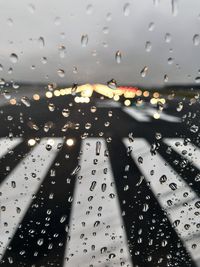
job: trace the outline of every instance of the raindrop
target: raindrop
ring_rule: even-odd
[[[155,24],[152,22],[150,22],[148,28],[149,31],[153,31],[155,27]]]
[[[97,183],[98,182],[94,181],[91,183],[90,190],[91,191],[93,191],[94,190]]]
[[[138,158],[138,163],[142,164],[143,163],[143,159],[140,155]]]
[[[104,27],[103,30],[103,31],[104,34],[108,34],[109,32],[109,28],[108,27]]]
[[[21,98],[21,101],[25,106],[30,107],[31,105],[30,101],[28,97],[25,96]]]
[[[107,82],[108,87],[112,89],[116,89],[117,87],[117,82],[113,79],[111,79],[111,80]]]
[[[10,56],[10,61],[13,63],[17,63],[18,59],[18,56],[14,53],[13,52]]]
[[[35,11],[35,6],[33,4],[29,4],[28,7],[29,12],[33,14]]]
[[[118,50],[115,55],[116,62],[119,64],[121,63],[121,58],[122,56],[120,51]]]
[[[170,57],[168,59],[168,64],[171,64],[169,65],[173,64],[174,59]]]
[[[147,212],[149,208],[149,205],[146,203],[144,203],[143,206],[143,212]]]
[[[171,5],[172,15],[175,16],[177,15],[178,11],[178,0],[171,0]]]
[[[62,115],[65,117],[69,117],[70,114],[69,109],[65,109],[65,107],[62,111]]]
[[[196,133],[199,129],[200,128],[196,125],[192,125],[190,128],[190,130],[192,133]]]
[[[11,184],[12,188],[16,188],[16,182],[15,181],[11,181]]]
[[[86,12],[88,15],[92,14],[93,10],[93,6],[90,4],[88,6],[87,4],[86,11]]]
[[[141,71],[140,73],[142,77],[146,77],[148,69],[148,67],[146,65]]]
[[[117,256],[113,253],[110,253],[108,257],[110,258],[108,259],[112,259],[116,257]]]
[[[40,246],[42,246],[44,242],[44,240],[45,239],[42,238],[38,239],[37,244]]]
[[[174,226],[172,227],[176,227],[180,224],[180,220],[175,220],[172,225]]]
[[[171,37],[170,33],[166,33],[165,36],[165,41],[166,43],[170,43],[171,41]]]
[[[41,60],[42,64],[46,64],[47,62],[47,58],[46,57],[42,57]]]
[[[130,4],[128,3],[126,3],[123,8],[124,17],[125,16],[129,16],[130,12]]]
[[[169,186],[173,191],[177,189],[177,184],[175,183],[170,183]]]
[[[200,208],[200,201],[197,201],[195,204],[196,207],[199,208]]]
[[[101,142],[99,141],[97,141],[96,144],[96,155],[100,155],[101,146]]]
[[[82,47],[86,47],[88,43],[88,35],[86,34],[84,35],[82,35],[81,39],[81,43]]]
[[[179,101],[178,106],[176,109],[179,113],[183,108],[183,104],[184,103],[180,102]]]
[[[63,69],[59,69],[57,72],[59,77],[63,78],[65,75],[65,71]]]
[[[107,191],[106,190],[106,186],[107,187],[106,183],[103,183],[101,186],[102,193],[103,192]]]
[[[59,49],[59,54],[60,58],[64,58],[66,53],[66,47],[64,45],[60,45],[58,51]]]
[[[200,77],[196,77],[195,79],[195,83],[200,83]]]
[[[61,20],[60,17],[56,17],[54,21],[54,24],[57,26],[61,24]]]
[[[111,13],[107,13],[106,18],[107,21],[111,21],[112,17],[112,14]]]
[[[22,210],[18,207],[16,207],[16,212],[19,214],[21,211]]]
[[[55,105],[53,103],[49,103],[48,107],[49,111],[53,112],[55,109]]]
[[[40,49],[44,48],[45,44],[44,38],[43,37],[39,37],[38,40],[39,47]]]
[[[107,253],[107,247],[102,247],[100,250],[101,254],[105,253],[106,251]]]
[[[161,184],[165,183],[167,180],[167,179],[166,175],[162,175],[159,180]]]
[[[150,52],[152,48],[152,45],[150,41],[147,41],[145,45],[145,48],[146,52]]]
[[[10,26],[13,26],[13,22],[12,18],[8,18],[7,20],[7,24]]]

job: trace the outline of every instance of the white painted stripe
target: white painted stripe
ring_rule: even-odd
[[[121,103],[111,100],[105,100],[101,101],[100,100],[96,101],[96,106],[100,108],[117,108],[121,107]]]
[[[199,169],[200,169],[200,149],[194,145],[190,143],[186,143],[188,144],[184,145],[184,140],[180,138],[172,138],[174,139],[165,138],[163,141],[168,145],[172,147],[174,150],[185,158],[196,167]]]
[[[2,257],[5,250],[24,216],[32,201],[32,195],[37,192],[42,182],[50,167],[58,152],[57,145],[58,143],[62,142],[62,138],[54,138],[49,140],[47,138],[42,139],[40,144],[36,146],[24,160],[9,174],[0,187],[0,192],[2,192],[2,196],[0,198],[1,209],[0,232],[0,258]],[[52,140],[54,143],[50,151],[46,150],[46,145]],[[2,207],[6,207],[6,211],[2,211]]]
[[[146,115],[143,111],[138,109],[134,107],[124,107],[122,110],[130,116],[136,120],[140,122],[146,122],[150,121],[150,118],[147,116]]]
[[[172,224],[177,220],[181,220],[179,224],[175,229],[181,240],[193,259],[197,262],[200,260],[200,230],[198,226],[199,222],[199,215],[195,215],[195,212],[200,212],[200,208],[194,205],[199,201],[200,205],[200,198],[196,194],[175,171],[171,170],[169,166],[165,162],[163,158],[158,154],[152,156],[150,152],[150,145],[144,139],[140,138],[136,138],[134,143],[130,143],[128,139],[125,139],[124,142],[127,147],[132,145],[132,156],[135,162],[145,177],[145,178],[150,184],[151,189],[153,192],[160,205],[167,213],[169,219]],[[160,178],[162,175],[166,175],[167,181],[161,184],[160,182]],[[177,189],[173,191],[170,187],[172,183],[177,184]],[[142,164],[138,162],[138,157],[143,157],[143,162]],[[194,244],[196,244],[196,248],[191,247]],[[169,200],[172,201],[171,206],[169,204]],[[189,225],[189,229],[187,229],[187,225]],[[183,204],[187,202],[187,205]],[[188,196],[185,195],[187,192]]]
[[[0,141],[0,158],[1,158],[5,155],[21,142],[23,140],[20,138],[16,138],[10,139],[6,137],[7,138],[1,138]]]
[[[132,265],[127,245],[127,241],[122,219],[112,172],[108,157],[104,155],[106,149],[106,145],[104,140],[100,138],[89,138],[83,141],[82,148],[83,153],[80,164],[81,168],[77,178],[72,212],[70,222],[70,240],[66,249],[65,262],[64,266],[71,267],[79,266],[84,267],[93,266],[97,267],[110,266],[121,266],[121,262],[126,263],[122,266],[127,266],[131,267]],[[93,197],[92,201],[87,200],[91,197]],[[101,249],[105,247],[107,251]],[[115,258],[112,258],[112,254],[114,254]],[[113,194],[114,198],[111,197]]]
[[[160,117],[160,119],[166,121],[173,122],[178,123],[176,122],[181,122],[181,119],[175,116],[169,115],[162,111],[157,111],[156,109],[148,107],[147,106],[144,110],[145,113],[153,117],[155,113],[159,113]]]

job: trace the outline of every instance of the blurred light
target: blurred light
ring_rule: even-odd
[[[119,101],[120,97],[118,95],[114,95],[113,99],[116,101]]]
[[[52,98],[53,96],[52,92],[48,92],[50,91],[46,92],[46,97],[48,98]]]
[[[66,142],[67,146],[73,146],[74,144],[74,140],[70,138],[66,140]]]
[[[143,94],[144,97],[148,97],[149,96],[149,92],[148,91],[144,91]]]
[[[61,96],[65,95],[65,89],[61,89],[60,91],[60,95],[63,95]]]
[[[59,90],[55,90],[54,93],[54,95],[57,96],[55,97],[60,96],[60,91]]]
[[[34,146],[36,143],[37,142],[33,139],[29,139],[28,142],[29,147],[30,146]]]
[[[34,100],[38,101],[40,98],[40,96],[38,94],[34,94],[33,97]]]
[[[10,101],[9,101],[11,105],[15,105],[17,103],[16,100],[17,99],[10,99]]]
[[[77,95],[74,99],[75,102],[78,103],[80,102],[79,97]]]
[[[153,119],[159,119],[160,118],[160,114],[158,113],[154,113],[153,117],[155,118]]]
[[[151,98],[150,103],[154,105],[158,102],[157,101],[155,98]]]
[[[84,99],[85,103],[89,103],[90,102],[90,98],[89,97],[85,97]]]
[[[127,98],[124,102],[125,107],[126,106],[130,106],[131,105],[131,101],[128,99]]]
[[[136,93],[137,96],[141,96],[142,95],[142,91],[141,90],[137,90]]]
[[[158,92],[154,92],[153,95],[154,98],[158,98],[159,97],[159,93]]]

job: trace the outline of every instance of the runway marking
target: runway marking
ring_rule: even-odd
[[[1,158],[5,155],[22,141],[22,138],[15,138],[11,139],[7,138],[1,138],[0,141],[0,158]]]
[[[160,120],[169,121],[167,122],[172,122],[176,123],[181,122],[181,119],[175,116],[169,115],[162,111],[160,112],[155,109],[150,107],[146,107],[144,110],[145,113],[153,117],[155,113],[159,113],[160,117]]]
[[[200,169],[200,149],[193,144],[189,143],[186,144],[188,145],[184,145],[184,139],[178,138],[166,138],[162,140],[164,141],[163,142],[170,146],[179,154],[185,158],[192,164],[199,169]]]
[[[83,153],[80,164],[81,168],[76,183],[72,211],[70,221],[70,229],[69,233],[70,237],[66,251],[66,257],[67,259],[64,266],[71,267],[78,266],[85,267],[90,265],[95,267],[106,266],[106,262],[110,266],[121,266],[123,261],[125,266],[132,266],[130,256],[128,251],[126,234],[124,228],[116,190],[108,156],[106,154],[106,145],[104,140],[100,138],[89,138],[83,141],[82,146]]]
[[[144,112],[136,108],[132,107],[125,107],[123,108],[122,109],[122,110],[137,121],[142,122],[149,122],[150,120],[151,119],[147,116],[146,115]]]
[[[133,144],[130,143],[128,139],[124,139],[125,147],[132,147],[132,152],[131,154],[135,162],[145,177],[145,178],[150,184],[151,189],[162,208],[166,211],[168,217],[178,235],[194,261],[199,263],[200,259],[200,230],[198,226],[199,222],[198,220],[200,209],[200,199],[176,172],[171,170],[165,163],[164,159],[158,154],[152,156],[150,153],[150,146],[147,141],[141,138],[136,138]],[[143,163],[139,163],[138,157],[143,158]],[[167,181],[166,179],[163,175],[167,176]],[[194,243],[194,239],[198,240]]]
[[[36,145],[32,152],[9,174],[0,187],[0,191],[2,194],[0,197],[1,210],[0,231],[0,258],[2,257],[4,252],[10,241],[14,235],[20,223],[24,216],[32,201],[32,195],[36,193],[58,152],[57,145],[63,140],[60,138],[51,138],[51,140],[47,140],[50,138],[43,138],[40,144]],[[49,152],[46,148],[47,142],[51,142],[49,141],[53,140],[52,148]]]

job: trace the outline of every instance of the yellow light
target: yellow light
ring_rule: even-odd
[[[11,105],[15,105],[17,103],[16,100],[17,99],[10,99],[10,101],[9,101]]]
[[[141,90],[137,90],[136,93],[137,96],[141,96],[142,95],[142,91]]]
[[[77,95],[74,99],[75,102],[78,103],[80,102],[80,100],[78,96]]]
[[[163,98],[159,99],[159,101],[163,104],[167,103],[165,102],[167,101]]]
[[[55,90],[54,93],[54,95],[57,96],[55,97],[60,96],[60,91],[59,90]]]
[[[158,98],[159,97],[159,93],[158,92],[154,92],[153,95],[154,98]]]
[[[33,97],[34,100],[38,101],[40,98],[40,96],[38,94],[34,94]]]
[[[46,92],[46,97],[48,98],[52,98],[53,96],[52,92],[48,92],[50,91]]]
[[[144,97],[148,97],[149,96],[149,92],[148,91],[144,91],[143,94]]]
[[[154,105],[158,102],[157,101],[155,98],[151,98],[150,102],[153,106]]]
[[[74,140],[70,138],[66,140],[66,142],[67,146],[73,146],[74,144]]]
[[[90,98],[89,97],[85,97],[85,103],[89,103],[90,102]]]
[[[114,95],[113,99],[116,101],[119,101],[120,98],[119,95]]]
[[[126,106],[130,106],[131,105],[131,101],[128,99],[127,98],[124,102],[125,107]]]
[[[65,95],[65,89],[61,89],[60,92],[60,93],[62,96]]]
[[[160,114],[158,113],[154,113],[153,115],[154,119],[159,119],[160,118]]]
[[[36,143],[37,142],[33,139],[29,139],[28,142],[29,147],[30,146],[34,146]]]

